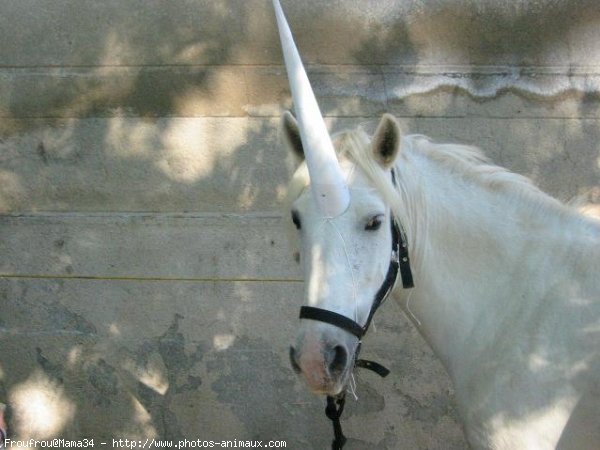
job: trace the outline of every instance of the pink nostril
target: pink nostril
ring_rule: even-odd
[[[328,351],[327,358],[329,373],[332,374],[343,372],[346,366],[348,359],[348,353],[344,346],[337,345]]]

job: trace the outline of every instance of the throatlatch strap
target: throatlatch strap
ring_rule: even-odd
[[[399,259],[399,266],[401,278],[402,280],[403,288],[408,289],[414,287],[414,282],[410,264],[408,249],[406,242],[400,236]]]
[[[392,217],[392,232],[393,246],[394,246],[398,256],[398,264],[402,282],[404,289],[409,289],[414,287],[414,281],[410,265],[410,261],[407,242],[405,241],[405,237],[400,223]],[[395,171],[391,170],[392,185],[397,186]]]

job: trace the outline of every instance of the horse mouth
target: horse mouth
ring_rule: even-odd
[[[337,383],[333,383],[329,386],[311,387],[310,388],[311,393],[317,395],[332,396],[336,396],[340,394],[345,388],[345,384]]]
[[[295,373],[301,376],[308,388],[313,394],[334,396],[340,394],[346,387],[350,379],[354,364],[350,364],[355,355],[349,355],[345,346],[337,345],[332,347],[324,358],[321,354],[317,357],[298,356],[295,348],[291,345],[289,354],[291,366]]]
[[[342,371],[324,379],[318,381],[309,375],[303,373],[303,377],[310,391],[316,395],[337,396],[345,390],[350,380],[352,371],[352,367],[348,367]]]

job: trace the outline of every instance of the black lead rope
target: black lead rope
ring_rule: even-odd
[[[402,280],[403,288],[408,289],[414,287],[414,282],[410,265],[408,249],[401,226],[392,216],[391,221],[392,247],[392,254],[389,268],[383,283],[376,294],[366,322],[364,326],[345,316],[334,312],[319,308],[307,306],[300,307],[300,319],[309,319],[329,323],[345,330],[356,336],[359,341],[355,354],[355,367],[364,368],[372,371],[385,378],[391,371],[380,364],[370,360],[358,359],[358,355],[360,351],[362,338],[366,333],[376,311],[389,296],[395,285],[399,274]],[[341,450],[345,444],[347,440],[343,433],[340,420],[345,404],[345,391],[335,396],[327,396],[326,416],[333,422],[334,438],[332,442],[332,450]],[[392,170],[392,183],[396,186],[395,174]]]
[[[345,391],[335,396],[327,396],[326,399],[327,402],[325,412],[326,416],[332,421],[334,435],[334,439],[332,442],[332,450],[341,450],[345,444],[347,440],[343,433],[340,419],[344,409],[346,396]],[[355,367],[365,368],[375,372],[382,377],[386,377],[390,372],[390,370],[380,364],[373,361],[361,359],[357,359],[355,363]],[[358,353],[360,347],[360,343],[359,346],[356,353]]]
[[[345,406],[345,395],[342,394],[336,397],[327,396],[327,405],[325,411],[327,417],[332,421],[334,433],[334,439],[332,442],[332,450],[341,450],[345,444],[347,440],[343,433],[341,425],[340,418]]]

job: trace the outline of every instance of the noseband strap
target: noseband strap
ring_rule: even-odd
[[[346,331],[357,337],[359,341],[359,345],[355,353],[355,366],[372,370],[384,377],[389,373],[388,369],[375,362],[361,359],[357,359],[361,345],[361,341],[368,329],[375,313],[389,296],[397,281],[399,273],[405,289],[412,288],[414,284],[408,256],[408,250],[401,229],[396,220],[392,217],[391,222],[392,244],[392,254],[390,264],[384,281],[375,296],[368,316],[364,326],[344,315],[324,309],[310,306],[301,306],[299,318],[313,320],[333,325]]]
[[[362,338],[366,331],[363,327],[353,320],[343,315],[327,310],[319,308],[307,306],[302,306],[300,312],[299,318],[304,319],[308,319],[328,323],[334,325],[347,331],[355,336],[360,340]]]

